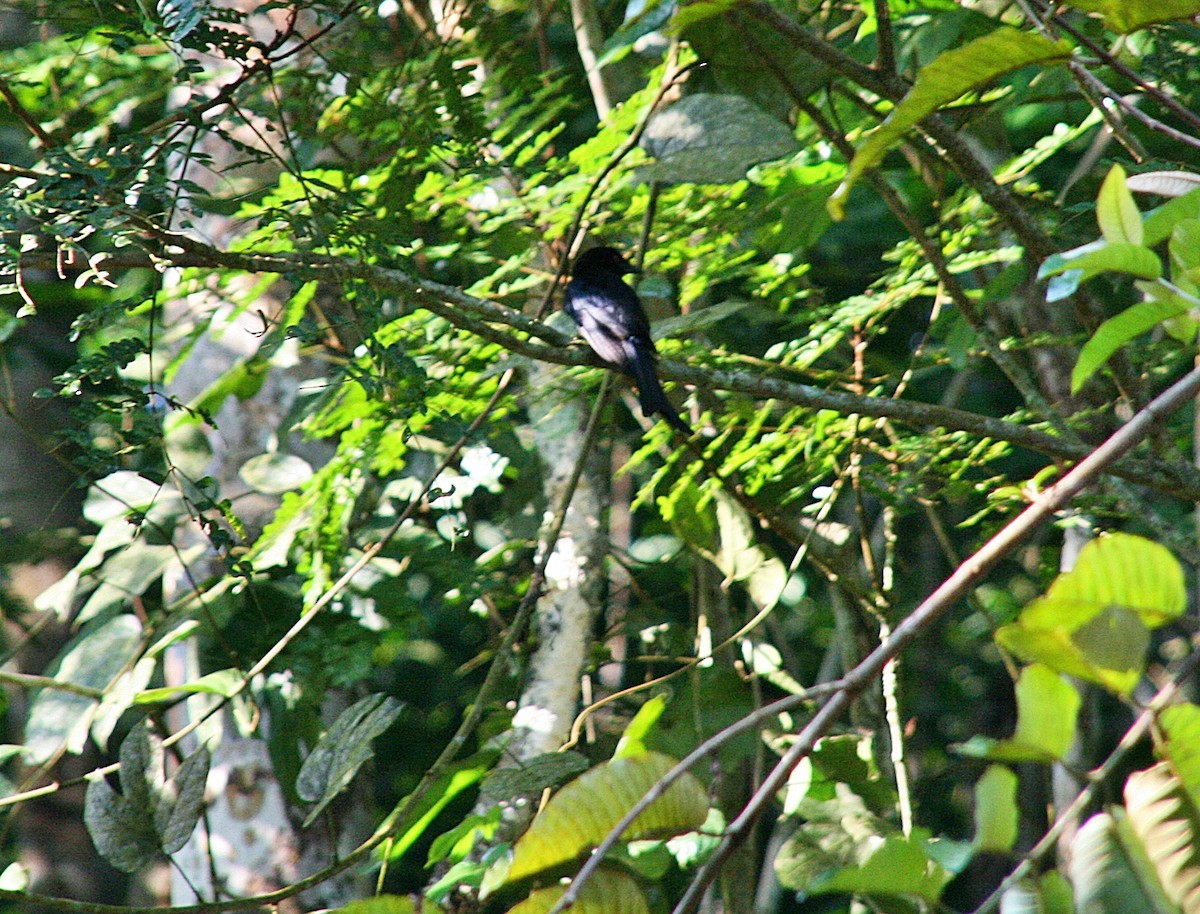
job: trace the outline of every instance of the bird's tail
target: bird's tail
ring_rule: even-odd
[[[692,430],[675,409],[666,396],[656,373],[654,353],[643,352],[640,348],[632,362],[633,373],[638,389],[641,411],[648,418],[657,413],[672,426],[683,433],[690,435]]]

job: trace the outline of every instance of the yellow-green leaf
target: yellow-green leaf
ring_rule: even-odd
[[[1128,820],[1152,864],[1169,898],[1189,914],[1200,910],[1200,812],[1167,763],[1160,763],[1147,770],[1130,774],[1124,790]]]
[[[975,790],[975,845],[978,850],[1005,853],[1011,851],[1017,836],[1019,813],[1016,803],[1017,777],[1010,769],[1002,765],[991,765],[977,783]]]
[[[629,876],[614,870],[600,870],[584,885],[577,900],[570,910],[575,914],[649,914],[649,906],[644,893],[634,879]],[[558,902],[566,891],[566,886],[558,885],[533,891],[527,899],[509,910],[508,914],[547,914]]]
[[[845,179],[826,204],[834,218],[841,218],[851,188],[866,170],[875,166],[900,139],[923,119],[969,92],[987,85],[1000,76],[1032,64],[1052,64],[1069,59],[1072,45],[1064,40],[1052,41],[1030,32],[1024,32],[1009,26],[1001,26],[988,34],[942,54],[920,70],[912,89],[882,124],[857,150]]]
[[[996,634],[997,642],[1024,660],[1040,662],[1054,670],[1096,682],[1123,694],[1132,689],[1140,674],[1151,629],[1180,616],[1185,606],[1183,571],[1176,560],[1164,547],[1140,537],[1117,533],[1103,536],[1087,544],[1080,552],[1075,568],[1059,576],[1045,595],[1025,608],[1015,623],[1002,627]]]
[[[1076,8],[1101,14],[1109,28],[1121,34],[1128,34],[1152,24],[1188,19],[1200,13],[1200,3],[1195,0],[1071,0],[1070,5]]]
[[[1126,171],[1118,164],[1114,164],[1102,184],[1097,200],[1096,218],[1102,235],[1110,244],[1128,244],[1140,246],[1145,238],[1141,215],[1126,184]]]
[[[570,862],[598,845],[635,804],[676,764],[672,758],[654,751],[616,759],[590,769],[554,795],[517,843],[509,860],[499,862],[485,876],[480,895],[486,895],[499,887]],[[708,797],[698,778],[686,772],[636,818],[623,835],[625,841],[682,834],[700,827],[708,816]]]

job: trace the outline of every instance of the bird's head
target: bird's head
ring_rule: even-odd
[[[584,271],[608,272],[620,275],[642,272],[635,267],[615,248],[607,246],[600,246],[588,250],[581,254],[575,265],[575,272]]]

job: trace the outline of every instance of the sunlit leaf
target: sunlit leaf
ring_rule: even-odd
[[[975,845],[980,850],[1006,853],[1012,850],[1017,836],[1019,820],[1019,811],[1016,804],[1017,776],[1007,767],[1000,765],[991,765],[975,785]]]
[[[627,812],[650,791],[675,764],[673,759],[656,752],[646,752],[636,756],[617,758],[594,767],[556,793],[514,847],[511,859],[489,871],[483,886],[484,895],[507,883],[511,883],[573,860],[600,843]],[[637,817],[623,836],[625,841],[678,834],[700,827],[708,815],[707,793],[693,774],[685,773]]]
[[[858,866],[841,869],[825,878],[816,880],[808,889],[812,894],[839,893],[863,894],[875,897],[901,896],[918,898],[935,904],[952,875],[927,855],[920,840],[915,837],[890,836],[884,839],[868,857]]]
[[[1131,275],[1150,280],[1159,278],[1162,274],[1161,260],[1153,251],[1141,246],[1110,242],[1102,239],[1074,249],[1050,256],[1039,269],[1038,279],[1062,276],[1067,281],[1051,287],[1046,300],[1053,302],[1069,296],[1082,283],[1101,273],[1113,272]]]
[[[1034,601],[1023,610],[1017,621],[998,630],[995,637],[1002,646],[1028,661],[1038,661],[1052,669],[1097,682],[1120,693],[1128,692],[1139,679],[1149,638],[1149,630],[1177,617],[1184,610],[1186,599],[1182,569],[1167,549],[1141,537],[1118,533],[1101,536],[1084,545],[1072,570],[1059,575],[1045,596]]]
[[[1117,244],[1140,246],[1143,242],[1144,234],[1141,215],[1126,184],[1126,173],[1119,164],[1114,164],[1102,184],[1097,200],[1096,217],[1102,236],[1110,245]]]
[[[1075,892],[1076,910],[1090,914],[1176,914],[1177,910],[1167,897],[1140,849],[1138,841],[1128,826],[1122,827],[1119,817],[1122,811],[1116,810],[1114,814],[1102,813],[1093,816],[1078,830],[1072,843],[1068,870]]]
[[[1124,344],[1170,319],[1188,311],[1192,304],[1177,296],[1145,301],[1130,307],[1103,323],[1082,348],[1071,376],[1071,388],[1073,393],[1078,392],[1103,364]]]
[[[987,35],[945,52],[920,70],[912,89],[887,118],[856,151],[846,178],[829,200],[830,210],[836,218],[841,218],[851,189],[863,172],[875,166],[896,143],[923,119],[956,100],[970,91],[984,87],[1000,76],[1026,66],[1037,64],[1047,65],[1066,61],[1072,53],[1072,46],[1066,40],[1054,41],[1007,26],[1002,26]]]
[[[1168,896],[1187,914],[1200,913],[1200,810],[1166,763],[1160,763],[1147,770],[1131,774],[1126,782],[1124,792],[1129,823],[1151,861]]]
[[[1195,0],[1070,0],[1069,5],[1082,10],[1100,13],[1109,27],[1118,33],[1127,34],[1153,24],[1188,19],[1200,13],[1200,3]]]
[[[583,914],[649,914],[650,908],[644,892],[633,878],[614,869],[601,869],[595,873],[583,887],[577,900],[569,910]],[[509,909],[508,914],[548,914],[566,891],[566,886],[554,886],[536,890],[524,901]]]

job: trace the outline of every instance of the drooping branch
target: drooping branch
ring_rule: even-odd
[[[153,254],[115,258],[103,261],[101,266],[194,267],[286,275],[300,281],[359,281],[419,305],[459,328],[528,358],[565,365],[599,367],[603,365],[586,347],[572,346],[570,337],[510,307],[466,293],[457,287],[422,279],[402,269],[329,256],[224,251],[178,234],[155,230],[163,248]],[[706,390],[725,390],[758,399],[772,399],[813,409],[890,420],[921,428],[943,428],[1011,444],[1055,460],[1078,462],[1093,452],[1091,446],[999,418],[923,402],[862,395],[820,388],[785,376],[763,374],[762,369],[712,367],[661,360],[661,377]],[[1106,468],[1114,475],[1176,497],[1200,502],[1200,470],[1184,461],[1125,457]],[[53,264],[53,250],[40,255]],[[30,255],[23,256],[22,265],[31,267]],[[778,366],[781,375],[790,369]]]

